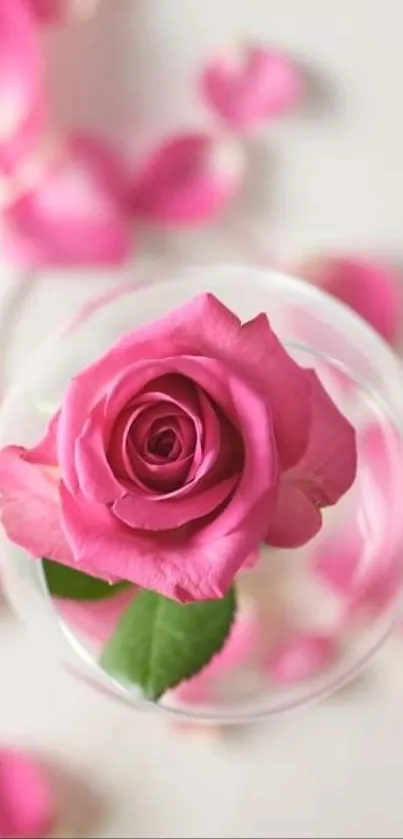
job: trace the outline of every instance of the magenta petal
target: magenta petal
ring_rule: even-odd
[[[272,523],[269,529],[266,541],[273,547],[296,548],[302,546],[312,539],[320,531],[322,524],[322,517],[320,512],[307,496],[303,490],[284,479],[281,483]]]
[[[31,756],[19,750],[3,747],[0,751],[0,839],[43,839],[48,836],[53,826],[55,815],[53,798],[49,780],[42,766]]]
[[[119,264],[129,256],[130,240],[122,169],[115,155],[100,142],[87,137],[71,137],[65,151],[49,166],[40,183],[11,206],[5,216],[9,244],[23,261],[39,266],[54,265],[99,265]]]
[[[201,78],[201,91],[207,104],[231,129],[241,131],[253,128],[266,120],[287,112],[297,104],[301,96],[301,82],[300,75],[295,65],[284,55],[267,48],[252,46],[243,50],[235,57],[223,55],[218,57],[206,66]]]
[[[376,262],[363,258],[334,257],[318,263],[314,272],[315,277],[325,290],[349,306],[355,311],[389,342],[393,343],[397,338],[402,316],[402,304],[401,283],[399,278],[393,270]]]
[[[231,140],[204,134],[190,133],[177,136],[164,142],[143,165],[135,175],[132,186],[132,206],[134,214],[151,222],[171,225],[200,223],[213,218],[222,211],[238,190],[244,173],[244,161],[241,149]]]
[[[0,74],[0,169],[8,169],[10,163],[15,157],[14,142],[19,146],[21,142],[21,135],[32,119],[37,110],[42,110],[43,101],[42,80],[42,64],[35,25],[24,0],[0,0],[0,33],[1,51]]]
[[[316,676],[324,669],[330,666],[336,658],[336,649],[334,639],[326,636],[302,633],[286,639],[271,656],[268,665],[268,671],[272,680],[280,684],[294,684]]]

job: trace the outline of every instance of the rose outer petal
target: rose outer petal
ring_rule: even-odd
[[[351,486],[355,478],[357,466],[357,458],[354,429],[338,410],[322,386],[315,373],[308,372],[312,388],[311,397],[311,407],[312,413],[308,446],[299,463],[291,469],[284,472],[280,480],[280,487],[276,510],[266,538],[268,544],[279,547],[296,547],[304,544],[319,531],[322,519],[320,509],[335,504],[339,499]]]

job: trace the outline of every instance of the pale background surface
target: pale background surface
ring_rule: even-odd
[[[192,75],[213,49],[239,38],[260,38],[287,48],[312,68],[313,101],[300,114],[268,131],[254,152],[257,172],[267,156],[258,191],[248,190],[246,219],[237,220],[275,260],[288,261],[319,248],[355,246],[403,262],[402,215],[403,175],[403,118],[401,106],[403,3],[399,0],[169,0],[104,0],[103,11],[90,27],[63,34],[50,44],[53,95],[62,120],[91,125],[137,149],[166,129],[203,124],[205,116],[191,89]],[[181,736],[157,719],[134,714],[95,695],[48,666],[3,606],[0,610],[2,666],[0,738],[34,746],[79,777],[90,779],[96,796],[106,797],[105,811],[92,826],[79,796],[69,801],[79,833],[88,824],[89,835],[100,837],[378,837],[403,835],[403,638],[392,641],[364,681],[318,707],[210,742]],[[41,336],[94,292],[93,276],[41,276],[24,282],[4,267],[0,299],[2,360],[9,371],[17,369]],[[148,249],[142,263],[155,258],[163,265],[184,259],[247,258],[251,255],[240,238],[232,245],[228,225],[220,231],[147,240]],[[118,278],[105,275],[96,285],[107,287]]]

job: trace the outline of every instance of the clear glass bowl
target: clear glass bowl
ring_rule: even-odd
[[[46,650],[73,673],[116,698],[137,707],[165,711],[186,722],[239,723],[290,709],[333,691],[356,672],[384,642],[398,620],[402,590],[401,545],[403,533],[403,519],[401,515],[403,394],[401,365],[388,346],[368,326],[338,302],[305,283],[278,272],[247,267],[211,266],[177,271],[176,277],[138,287],[127,286],[93,302],[68,327],[47,339],[31,359],[6,399],[0,417],[0,444],[32,445],[41,435],[48,417],[60,403],[65,387],[74,374],[105,351],[123,332],[156,318],[202,291],[211,291],[244,320],[264,310],[281,340],[300,364],[315,369],[339,407],[355,426],[358,434],[358,471],[354,486],[334,510],[325,511],[322,531],[310,545],[295,551],[276,551],[265,549],[258,567],[241,573],[237,579],[241,600],[253,605],[261,619],[259,656],[254,654],[237,668],[216,676],[211,687],[211,695],[200,700],[180,698],[176,691],[167,694],[157,706],[143,700],[134,687],[119,684],[104,674],[97,662],[99,648],[86,624],[61,602],[49,596],[41,564],[6,540],[4,550],[4,585],[13,605]],[[337,640],[338,655],[330,666],[309,679],[285,685],[270,677],[270,651],[291,631],[329,634]],[[345,538],[348,546],[352,527],[358,540],[359,560],[349,594],[328,585],[316,571],[315,559],[329,540]],[[365,440],[368,429],[375,433],[377,444],[376,456],[369,458]],[[369,579],[376,594],[368,595]]]

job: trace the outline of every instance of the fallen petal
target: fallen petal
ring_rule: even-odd
[[[207,64],[201,76],[201,91],[204,99],[210,109],[232,129],[241,131],[252,129],[266,120],[290,111],[300,100],[302,87],[300,75],[294,63],[284,55],[267,48],[251,46],[239,51],[238,55],[222,55]]]
[[[311,264],[305,272],[305,276],[321,286],[324,290],[349,306],[365,320],[390,343],[395,342],[397,338],[402,316],[402,306],[401,283],[399,278],[393,270],[375,261],[360,257],[331,257]]]
[[[20,175],[21,194],[5,213],[5,229],[3,233],[3,246],[9,258],[32,267],[121,264],[128,256],[130,251],[130,233],[127,215],[127,200],[123,167],[115,154],[99,141],[87,136],[72,136],[68,142],[67,146],[47,162],[47,166],[37,173],[38,182],[26,188],[26,181],[33,176]]]
[[[285,640],[271,656],[268,665],[268,672],[272,680],[280,684],[294,684],[312,678],[333,663],[336,657],[336,646],[333,638],[320,635],[301,633]]]
[[[34,142],[44,112],[43,70],[41,56],[35,24],[24,0],[0,0],[0,33],[1,51],[0,74],[0,169],[7,172],[24,151]]]
[[[150,222],[171,225],[184,225],[204,222],[218,215],[235,195],[241,184],[245,166],[242,150],[234,141],[203,133],[187,133],[167,140],[150,156],[134,177],[131,193],[133,214]]]
[[[49,781],[43,768],[33,757],[21,751],[3,747],[0,751],[0,839],[40,839],[49,835],[53,825],[55,816],[53,799]]]

